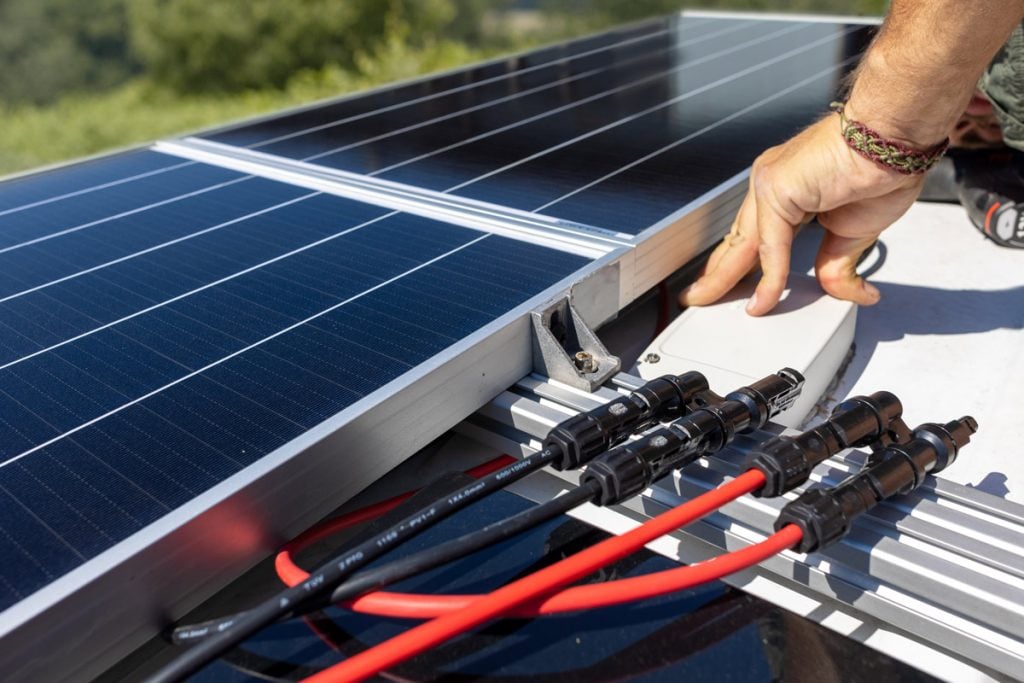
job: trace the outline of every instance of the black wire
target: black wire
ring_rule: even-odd
[[[590,481],[563,495],[523,511],[513,516],[447,542],[394,561],[377,569],[360,573],[335,589],[330,598],[331,603],[342,602],[443,565],[505,540],[554,518],[596,497],[599,487],[596,481]]]
[[[281,592],[241,615],[225,629],[202,640],[163,667],[147,679],[148,683],[167,683],[184,679],[267,625],[304,611],[307,605],[317,602],[358,569],[461,509],[545,466],[560,457],[559,453],[545,449],[471,483],[459,491],[422,508],[389,529],[361,543],[318,568],[302,583]]]
[[[599,490],[597,482],[592,480],[558,497],[478,530],[369,571],[361,572],[336,588],[329,598],[315,604],[307,604],[303,611],[294,611],[295,616],[319,610],[331,604],[345,601],[456,560],[512,537],[552,519],[594,498]],[[246,613],[234,615],[176,629],[173,637],[176,643],[186,644],[212,636],[203,634],[214,633],[229,627]]]

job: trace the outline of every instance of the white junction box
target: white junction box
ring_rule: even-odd
[[[755,283],[740,284],[726,299],[709,306],[688,308],[659,335],[640,357],[635,371],[644,379],[694,370],[704,373],[714,391],[725,393],[788,366],[805,375],[806,382],[800,397],[792,407],[772,420],[788,427],[798,427],[811,415],[834,380],[850,350],[854,334],[857,308],[855,304],[835,299],[824,293],[813,277],[791,273],[782,300],[771,314],[760,317],[749,316],[744,310]]]

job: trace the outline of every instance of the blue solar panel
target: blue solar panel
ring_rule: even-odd
[[[153,176],[108,187],[45,204],[54,217],[33,244],[23,243],[32,222],[20,217],[41,207],[0,216],[0,235],[11,247],[0,255],[0,549],[0,611],[178,507],[586,265],[588,259],[507,238],[192,163],[158,175],[180,194],[228,180],[230,184],[178,199],[169,190],[158,195],[168,202],[152,207]],[[134,199],[137,212],[69,232],[83,213],[104,204],[118,211],[118,198]],[[59,172],[38,177],[52,186]]]
[[[138,178],[158,175],[164,171],[192,164],[186,161],[146,151],[133,151],[78,163],[60,168],[58,172],[46,171],[8,180],[0,185],[0,215],[5,215],[18,208],[38,203],[48,203],[58,198],[107,186],[112,186]]]
[[[269,153],[627,233],[637,234],[747,168],[759,151],[799,130],[825,109],[872,34],[873,28],[808,22],[767,22],[700,18],[664,22],[641,39],[607,46],[604,51],[530,73],[526,81],[512,77],[471,90],[436,97],[416,105],[326,125],[327,108],[318,126],[304,131],[296,120],[276,128],[266,121],[248,129],[247,143]],[[278,136],[259,139],[260,131]]]

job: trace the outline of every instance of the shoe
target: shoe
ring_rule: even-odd
[[[1024,248],[1024,153],[1008,148],[972,150],[955,149],[950,151],[949,155],[953,162],[957,192],[960,203],[964,206],[972,223],[990,240],[1001,246],[1013,248]]]

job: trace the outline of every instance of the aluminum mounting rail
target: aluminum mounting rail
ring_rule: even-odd
[[[946,680],[980,680],[1017,678],[1024,669],[1024,507],[959,484],[933,479],[912,494],[884,504],[861,519],[843,541],[824,552],[806,555],[788,551],[753,569],[730,577],[727,582],[865,643]],[[592,407],[642,383],[637,377],[620,374],[608,385],[591,394],[532,375],[499,396],[459,427],[464,434],[511,452],[533,450],[552,426],[569,415]],[[636,522],[664,511],[711,488],[739,472],[738,464],[753,445],[772,435],[765,433],[739,438],[729,450],[686,469],[672,481],[663,481],[626,505],[609,511],[586,505],[577,516],[607,530],[621,532]],[[764,539],[781,508],[796,492],[783,499],[762,499],[746,496],[673,537],[651,545],[652,549],[685,562],[693,562]],[[837,483],[859,467],[863,453],[853,452],[838,456],[817,469],[808,485]],[[517,492],[537,500],[552,496],[573,473],[530,478]],[[968,447],[961,457],[982,457]],[[955,417],[936,415],[936,421]]]

